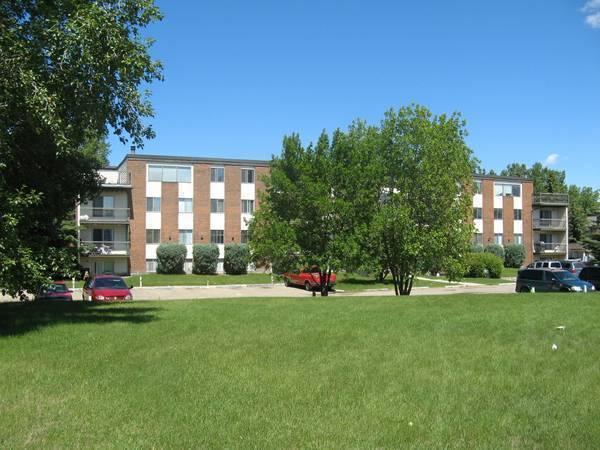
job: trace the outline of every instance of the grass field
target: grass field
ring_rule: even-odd
[[[156,302],[99,305],[73,304],[0,304],[0,447],[110,447],[347,448],[402,447],[437,448],[595,448],[600,440],[600,339],[595,318],[600,316],[600,295],[543,295],[539,294],[393,298],[262,299]],[[555,330],[557,325],[566,325],[566,331]]]

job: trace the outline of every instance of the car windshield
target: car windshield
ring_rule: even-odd
[[[554,273],[557,278],[564,281],[567,280],[578,280],[578,278],[573,274],[569,272],[565,271],[558,271]]]
[[[45,290],[48,292],[55,292],[60,293],[67,292],[68,290],[66,286],[67,285],[61,284],[51,284],[53,285],[49,285]]]
[[[114,277],[116,278],[100,278],[96,279],[94,287],[96,288],[119,289],[127,289],[128,287],[121,278]]]

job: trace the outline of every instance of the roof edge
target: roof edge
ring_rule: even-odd
[[[233,158],[206,157],[184,156],[159,155],[143,154],[134,154],[128,153],[118,165],[117,168],[124,164],[128,160],[141,160],[162,162],[185,163],[211,163],[235,165],[253,165],[266,166],[270,164],[270,161],[266,160],[243,159]]]

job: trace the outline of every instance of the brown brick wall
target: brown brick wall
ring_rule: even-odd
[[[210,243],[210,165],[202,164],[194,164],[194,191],[193,206],[194,220],[193,243]]]
[[[526,250],[526,257],[525,264],[528,264],[533,261],[533,234],[532,221],[533,211],[532,207],[533,195],[533,182],[522,182],[522,208],[523,230],[523,244]]]
[[[146,267],[145,262],[145,246],[146,238],[145,234],[146,202],[146,162],[131,160],[127,162],[128,170],[130,174],[132,187],[131,192],[131,201],[130,206],[131,210],[130,227],[130,269],[132,273],[141,272],[145,272]]]
[[[493,180],[484,180],[482,182],[482,200],[483,234],[483,244],[484,246],[494,242],[494,184]]]
[[[237,166],[225,166],[225,219],[224,242],[226,244],[234,242],[239,244],[241,231],[241,168]]]
[[[178,205],[179,189],[177,182],[162,182],[161,187],[161,243],[178,243],[179,239],[178,230],[178,217],[179,207]]]
[[[505,245],[514,243],[514,197],[505,196],[503,199],[503,244]]]

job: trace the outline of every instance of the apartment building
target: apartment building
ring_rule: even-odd
[[[268,172],[268,161],[128,154],[117,167],[106,169],[99,172],[104,178],[101,193],[93,200],[79,206],[77,215],[80,226],[80,243],[86,250],[86,255],[81,257],[81,265],[89,269],[92,274],[107,273],[121,274],[155,272],[157,263],[156,250],[159,244],[171,242],[185,244],[188,251],[185,266],[187,273],[192,270],[192,248],[194,244],[213,243],[219,245],[220,259],[218,270],[222,270],[225,243],[243,243],[247,241],[248,223],[259,203],[258,191],[265,188],[260,178]]]
[[[569,241],[568,216],[569,196],[565,193],[542,193],[536,194],[533,198],[533,225],[534,247],[534,256],[536,260],[541,259],[567,259],[569,252]]]
[[[534,260],[534,254],[532,221],[533,213],[533,181],[520,178],[478,175],[474,177],[473,198],[473,214],[475,230],[474,243],[485,246],[494,243],[502,245],[515,244],[522,244],[526,250],[526,264]]]

